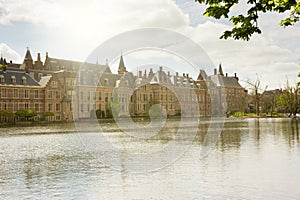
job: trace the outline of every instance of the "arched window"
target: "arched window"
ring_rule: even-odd
[[[4,76],[2,75],[0,75],[0,83],[4,83]]]
[[[25,85],[26,83],[26,77],[24,76],[22,76],[21,81],[22,79],[22,84]]]
[[[13,74],[13,76],[11,76],[11,80],[12,84],[15,84],[16,82],[16,78]]]

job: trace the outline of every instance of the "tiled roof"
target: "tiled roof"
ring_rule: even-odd
[[[8,70],[4,71],[0,71],[0,78],[1,76],[4,80],[4,82],[0,82],[0,84],[11,85],[17,85],[34,86],[40,86],[38,82],[35,80],[28,74],[24,72],[20,71],[13,71]],[[25,82],[22,80],[26,80]],[[15,83],[14,81],[15,79]]]
[[[45,62],[45,66],[50,66],[51,70],[57,71],[58,70],[77,71],[80,69],[97,70],[102,70],[106,72],[107,73],[111,73],[111,72],[110,68],[106,65],[102,65],[96,64],[79,62],[75,61],[66,60],[62,59],[52,58],[48,57]]]
[[[235,77],[228,77],[220,75],[213,75],[209,77],[211,78],[211,80],[218,86],[230,87],[234,87],[241,88],[242,87],[239,83],[237,78]]]

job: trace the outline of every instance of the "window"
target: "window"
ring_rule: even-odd
[[[19,93],[18,89],[14,89],[13,92],[13,98],[18,98],[19,97]]]
[[[26,83],[26,79],[27,80],[25,76],[22,76],[21,80],[23,85],[27,84]]]
[[[102,99],[102,94],[103,93],[99,92],[99,97],[98,97],[101,102]]]
[[[36,112],[39,112],[39,104],[34,104],[34,108]]]
[[[40,80],[43,75],[42,73],[38,73],[38,77]]]
[[[105,93],[105,102],[108,102],[108,93]]]
[[[25,105],[25,109],[26,111],[29,107],[29,104],[27,103],[23,104]]]
[[[54,118],[58,121],[61,119],[59,115],[58,115]]]
[[[56,99],[60,99],[60,91],[58,90],[56,90]]]
[[[48,91],[48,99],[52,99],[52,91]]]
[[[34,98],[39,98],[39,90],[34,90]]]
[[[14,112],[18,111],[18,106],[19,108],[18,103],[14,103],[13,106],[13,110]]]
[[[1,96],[2,98],[6,98],[6,88],[2,88],[1,91]]]
[[[91,92],[88,92],[87,99],[88,100],[90,100]]]
[[[7,103],[2,103],[2,110],[7,110]]]
[[[82,114],[84,111],[84,106],[85,105],[81,104],[81,110]]]
[[[56,112],[60,112],[60,104],[57,103],[56,106]]]
[[[57,82],[56,81],[52,81],[51,86],[53,88],[57,88]]]
[[[90,111],[90,105],[88,103],[87,107],[89,113]]]
[[[16,82],[16,77],[15,76],[11,76],[11,80],[12,84],[15,84]]]
[[[25,89],[24,94],[24,96],[27,100],[29,97],[29,90]]]
[[[48,104],[48,111],[51,112],[52,110],[52,104]]]
[[[4,83],[4,76],[2,75],[0,75],[0,83]]]
[[[82,91],[81,91],[80,95],[80,99],[83,100],[83,95],[84,95]]]

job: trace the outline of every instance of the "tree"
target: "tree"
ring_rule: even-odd
[[[17,116],[22,118],[22,117],[26,118],[26,120],[35,116],[37,116],[37,114],[35,110],[27,109],[25,110],[19,110],[14,114]]]
[[[260,34],[261,32],[258,23],[259,13],[274,12],[282,13],[290,10],[290,17],[283,19],[279,24],[284,27],[292,25],[299,21],[300,11],[300,3],[295,0],[248,0],[247,3],[249,5],[249,9],[247,10],[247,14],[234,15],[230,17],[230,21],[233,25],[233,28],[224,32],[220,39],[226,39],[230,37],[239,40],[239,39],[248,41],[253,34],[256,33]],[[234,5],[240,4],[240,0],[194,0],[197,2],[206,4],[208,6],[203,14],[208,17],[212,17],[218,19],[225,18],[229,18],[230,14],[230,10]]]
[[[4,117],[5,121],[6,121],[8,117],[13,117],[14,115],[14,113],[12,111],[8,110],[0,110],[0,118]]]
[[[43,113],[43,115],[44,119],[48,119],[50,117],[54,116],[54,113],[49,111],[50,112],[47,112]]]
[[[261,100],[265,91],[266,91],[267,87],[266,85],[265,88],[262,89],[261,86],[261,82],[259,77],[257,76],[256,80],[253,82],[249,81],[249,80],[245,82],[251,87],[250,90],[252,90],[252,94],[254,98],[255,109],[256,115],[260,115],[260,106]]]
[[[296,87],[294,87],[290,86],[290,85],[288,81],[287,82],[286,88],[283,91],[281,95],[279,96],[278,103],[281,106],[289,112],[289,117],[291,117],[293,115],[295,117],[300,107],[300,100],[298,97],[299,86],[297,84]]]

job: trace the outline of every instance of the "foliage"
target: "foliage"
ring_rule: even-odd
[[[150,113],[150,109],[153,105],[160,104],[159,100],[155,99],[152,99],[147,103],[146,108],[144,115],[144,116],[148,117]],[[156,113],[152,113],[150,114],[154,114]],[[152,112],[154,112],[153,110]]]
[[[287,83],[286,87],[283,91],[281,95],[279,96],[278,103],[282,108],[286,109],[289,113],[289,117],[293,116],[297,116],[296,115],[300,107],[300,99],[298,98],[298,94],[299,86],[293,87],[289,85],[288,80]]]
[[[12,111],[8,110],[0,110],[0,116],[5,117],[10,117],[14,116],[14,113]]]
[[[37,112],[35,110],[27,109],[25,110],[19,110],[14,114],[19,117],[23,117],[23,118],[25,117],[27,121],[30,117],[31,118],[35,116],[37,116]]]
[[[252,95],[254,99],[254,102],[256,115],[259,115],[260,113],[260,108],[261,100],[265,91],[266,91],[267,87],[266,85],[265,88],[262,89],[261,86],[261,82],[259,77],[257,76],[256,80],[254,82],[248,81],[245,82],[251,87],[250,90],[252,91]]]
[[[216,19],[229,18],[233,25],[233,28],[224,32],[220,39],[226,39],[230,37],[237,39],[246,40],[248,41],[253,34],[256,33],[260,34],[261,32],[258,23],[259,13],[273,12],[282,13],[286,11],[290,11],[290,16],[280,22],[280,25],[286,27],[294,24],[299,21],[300,11],[300,3],[295,0],[248,0],[247,3],[249,5],[249,9],[247,10],[247,14],[242,14],[230,16],[230,9],[236,5],[241,4],[239,0],[194,0],[197,2],[206,4],[208,6],[205,11],[204,15],[208,17],[213,17]]]
[[[54,113],[52,112],[45,112],[43,115],[43,117],[47,117],[54,116]]]

